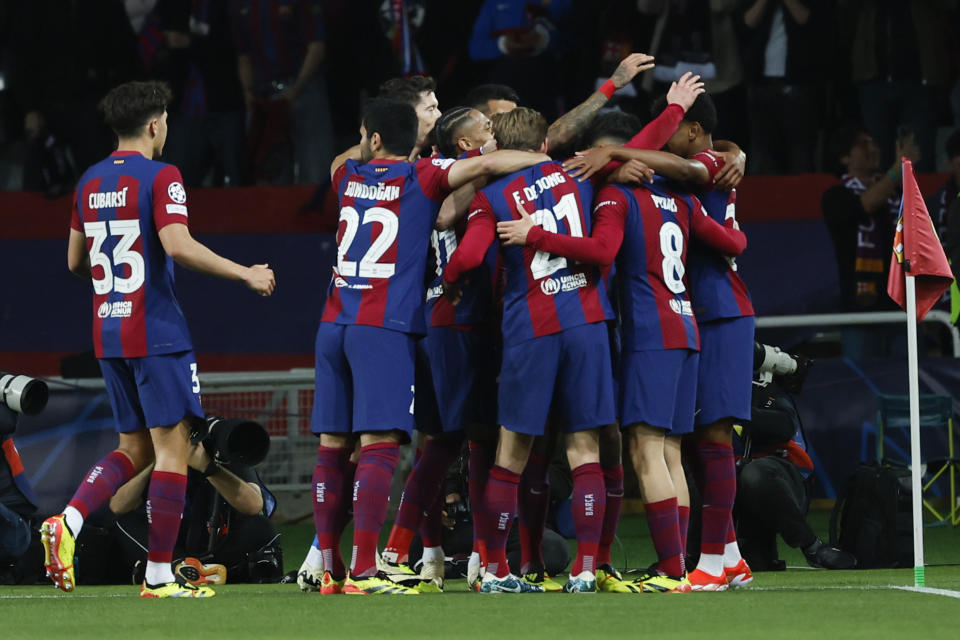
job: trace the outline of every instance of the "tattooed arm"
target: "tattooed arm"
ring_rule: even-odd
[[[598,112],[610,99],[608,93],[601,88],[593,93],[588,99],[555,121],[549,128],[547,134],[548,153],[570,142],[581,132],[586,128]],[[606,84],[612,83],[612,90],[609,94],[624,87],[638,74],[653,67],[653,57],[645,54],[635,53],[626,57],[619,65]]]

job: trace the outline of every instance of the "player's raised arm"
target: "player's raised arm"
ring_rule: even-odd
[[[654,67],[654,57],[641,53],[633,53],[623,59],[609,79],[585,101],[556,120],[549,128],[547,134],[548,148],[549,152],[570,142],[581,133],[599,111],[612,97],[615,92],[629,84],[636,75]]]
[[[455,190],[445,198],[440,208],[435,227],[438,231],[444,231],[454,226],[468,211],[475,195],[485,178],[480,178],[468,183]]]
[[[459,301],[460,294],[457,282],[463,274],[479,266],[483,261],[485,254],[496,238],[496,220],[489,202],[482,192],[476,194],[471,206],[465,233],[456,250],[451,254],[443,275],[444,294],[455,303]]]
[[[450,188],[454,190],[479,177],[493,175],[512,173],[543,162],[547,162],[552,159],[546,154],[527,151],[507,150],[500,150],[491,153],[456,161],[451,165],[447,178]]]
[[[747,245],[747,239],[745,234],[737,228],[735,219],[731,217],[728,221],[729,225],[721,225],[710,217],[696,198],[692,197],[693,207],[690,214],[691,226],[690,224],[691,234],[720,252],[728,256],[737,256],[743,253]]]
[[[330,172],[331,178],[333,179],[338,169],[344,165],[347,160],[361,160],[361,146],[358,144],[351,147],[344,152],[335,157],[331,165]]]
[[[497,229],[500,239],[505,246],[527,245],[541,251],[600,266],[606,266],[612,263],[623,241],[627,206],[620,192],[606,189],[598,194],[597,199],[599,203],[595,209],[596,220],[590,237],[575,237],[547,231],[535,223],[522,204],[517,203],[520,219],[497,223]]]
[[[612,160],[624,162],[631,160],[638,160],[652,169],[658,174],[674,180],[697,185],[706,185],[710,183],[710,175],[705,165],[697,160],[681,158],[673,153],[648,149],[637,149],[622,147],[611,147],[610,156]]]

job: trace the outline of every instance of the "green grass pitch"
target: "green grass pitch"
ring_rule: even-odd
[[[445,594],[404,597],[357,597],[302,594],[295,585],[224,585],[211,600],[140,601],[135,586],[79,586],[74,594],[62,594],[49,587],[0,587],[0,639],[55,638],[66,640],[93,638],[385,638],[608,637],[727,638],[952,638],[960,637],[960,599],[891,589],[891,585],[912,586],[912,569],[835,572],[789,568],[786,572],[757,574],[753,585],[730,592],[675,595],[627,594],[568,595],[554,594],[485,596],[468,592],[462,580],[449,584]],[[960,528],[938,527],[926,529],[927,559],[927,570],[927,586],[960,592]],[[631,565],[638,566],[652,557],[642,518],[624,517],[620,535]],[[311,536],[309,524],[283,527],[287,569],[297,568]],[[802,555],[781,546],[783,556],[792,567],[802,565]],[[815,527],[818,531],[826,516],[814,514]]]

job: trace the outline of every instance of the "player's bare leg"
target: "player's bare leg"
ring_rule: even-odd
[[[573,478],[572,510],[577,540],[577,555],[571,568],[569,581],[564,588],[564,592],[596,592],[596,558],[604,521],[606,494],[602,468],[600,464],[600,429],[585,430],[566,434],[566,451]]]
[[[149,523],[148,554],[145,576],[140,595],[144,598],[189,597],[212,597],[215,593],[207,586],[177,585],[171,566],[173,551],[177,539],[185,501],[187,464],[190,446],[189,437],[190,419],[186,418],[172,426],[150,428],[150,434],[155,454],[155,466],[152,472],[148,491],[147,510]]]
[[[55,515],[45,520],[41,527],[41,539],[44,549],[44,563],[47,575],[58,588],[68,592],[74,590],[75,584],[73,563],[76,539],[79,535],[86,516],[106,503],[121,486],[153,460],[153,446],[146,428],[131,432],[119,433],[118,448],[97,462],[88,472],[62,514]]]
[[[686,591],[690,589],[684,578],[685,570],[680,539],[676,492],[665,457],[665,430],[645,424],[641,423],[629,426],[631,458],[638,476],[647,521],[658,557],[657,569],[642,581],[642,588],[646,591]]]
[[[691,575],[691,584],[697,590],[724,590],[727,585],[726,570],[728,566],[734,575],[749,575],[749,569],[741,558],[732,524],[732,508],[736,493],[736,471],[732,445],[733,420],[728,418],[696,428],[698,458],[702,467],[704,480],[703,493],[701,552],[697,568]]]

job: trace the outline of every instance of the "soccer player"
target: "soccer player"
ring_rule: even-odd
[[[410,77],[389,79],[380,85],[377,97],[405,102],[414,107],[418,120],[417,138],[409,159],[412,163],[425,151],[429,149],[431,134],[437,121],[442,115],[436,95],[436,81],[430,76],[412,76]]]
[[[341,205],[337,262],[334,267],[316,340],[316,387],[311,429],[321,437],[314,477],[315,498],[314,515],[324,568],[323,593],[382,594],[416,594],[420,591],[397,583],[376,567],[377,539],[386,514],[392,475],[397,464],[399,443],[408,441],[413,425],[415,382],[415,340],[426,331],[423,294],[427,247],[440,200],[451,190],[480,176],[515,171],[547,159],[541,154],[505,151],[459,161],[434,158],[408,162],[418,138],[418,115],[407,102],[377,98],[366,107],[360,130],[361,161],[349,159],[350,150],[336,159],[331,169]],[[345,494],[344,473],[352,435],[359,435],[361,450],[353,482],[354,545],[350,570],[346,571],[338,548]]]
[[[535,436],[542,435],[554,398],[561,425],[566,431],[566,448],[574,480],[574,516],[579,549],[565,591],[595,592],[595,563],[605,504],[604,480],[599,462],[599,427],[615,422],[610,356],[605,321],[613,317],[605,290],[596,268],[576,266],[546,253],[512,248],[502,251],[506,274],[502,329],[503,353],[498,394],[500,437],[494,465],[490,471],[481,506],[481,548],[485,550],[486,569],[481,592],[539,592],[544,588],[526,583],[510,573],[503,549],[517,506],[517,490]],[[457,302],[462,294],[458,282],[462,274],[480,265],[495,239],[495,221],[515,219],[518,207],[529,204],[542,225],[575,236],[590,232],[590,216],[583,214],[592,199],[592,185],[575,183],[552,160],[495,180],[475,196],[464,237],[443,273],[445,294]],[[495,116],[494,127],[499,149],[546,150],[547,124],[542,115],[530,109],[520,108]]]
[[[685,277],[685,261],[690,231],[729,255],[738,255],[745,247],[745,238],[739,230],[725,229],[707,217],[696,198],[668,188],[661,180],[634,188],[608,184],[596,194],[594,235],[588,238],[567,237],[538,227],[535,220],[523,213],[519,221],[499,223],[498,231],[505,245],[527,245],[536,250],[594,264],[609,265],[616,259],[623,346],[620,380],[620,418],[631,438],[631,456],[638,475],[650,531],[659,557],[658,566],[641,581],[644,592],[690,591],[690,584],[685,580],[675,477],[680,469],[680,436],[693,430],[697,365],[698,336]]]
[[[516,108],[520,101],[516,91],[507,85],[497,84],[483,84],[475,87],[468,92],[464,99],[464,104],[477,110],[489,118],[499,113],[508,112]]]
[[[149,546],[145,580],[139,594],[144,598],[211,597],[212,589],[176,583],[170,563],[184,505],[191,420],[203,417],[197,367],[184,315],[174,293],[173,263],[208,274],[239,281],[265,297],[275,289],[274,273],[266,264],[245,267],[219,256],[192,238],[188,228],[187,198],[178,169],[158,161],[167,136],[167,106],[172,96],[167,85],[156,82],[131,82],[112,89],[100,104],[107,123],[118,135],[118,150],[83,173],[74,197],[67,258],[70,270],[93,284],[93,339],[119,434],[119,446],[90,469],[63,513],[44,520],[41,529],[47,573],[57,587],[67,592],[75,588],[73,561],[75,542],[87,515],[107,502],[117,489],[154,460],[147,505],[150,517]]]

